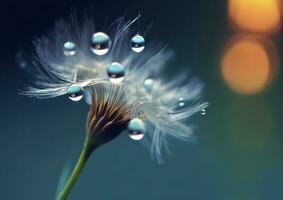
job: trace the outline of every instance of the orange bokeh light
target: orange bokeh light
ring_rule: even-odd
[[[232,23],[238,29],[251,32],[256,33],[270,34],[276,32],[280,29],[281,21],[281,0],[229,0],[228,7],[229,12],[229,16]]]
[[[274,75],[276,68],[278,62],[277,61],[276,49],[271,40],[265,39],[257,39],[252,37],[246,36],[236,36],[228,43],[226,48],[223,54],[221,62],[221,71],[224,79],[232,90],[242,94],[253,94],[258,93],[264,89]]]

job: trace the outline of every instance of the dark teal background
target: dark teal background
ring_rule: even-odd
[[[211,105],[203,117],[197,114],[190,121],[199,127],[196,131],[197,143],[171,142],[176,155],[165,159],[165,164],[159,165],[151,159],[147,150],[124,135],[96,151],[90,160],[70,196],[69,200],[110,200],[114,199],[133,200],[169,199],[189,200],[280,200],[283,195],[283,152],[282,89],[283,89],[281,72],[264,92],[251,96],[241,96],[231,91],[222,79],[219,67],[219,60],[223,46],[232,34],[228,27],[226,0],[213,0],[137,1],[108,0],[88,1],[14,1],[2,0],[0,4],[1,39],[0,44],[0,80],[1,86],[0,115],[0,200],[53,200],[61,171],[66,162],[75,160],[83,141],[86,115],[89,107],[83,103],[74,103],[63,97],[45,100],[33,99],[18,95],[18,90],[28,83],[30,78],[25,71],[20,69],[15,62],[16,55],[20,48],[30,53],[32,48],[32,41],[35,36],[40,36],[50,30],[57,19],[70,15],[72,6],[77,8],[79,18],[85,10],[91,10],[92,5],[97,25],[102,27],[106,16],[110,22],[127,12],[126,16],[133,19],[140,10],[142,17],[141,26],[145,29],[150,22],[155,22],[147,37],[153,42],[168,44],[170,49],[174,50],[176,55],[168,67],[175,70],[177,66],[189,69],[205,83],[205,94]],[[281,33],[273,38],[279,50],[280,59],[282,54]]]

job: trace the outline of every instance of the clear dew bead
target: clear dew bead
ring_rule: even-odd
[[[76,44],[70,41],[69,41],[65,43],[64,44],[64,54],[67,56],[72,56],[76,54]]]
[[[142,139],[144,136],[144,134],[146,130],[145,124],[144,123],[141,119],[137,118],[133,118],[128,124],[129,137],[132,139],[137,141]]]
[[[71,99],[73,101],[79,101],[83,98],[83,94],[84,92],[82,87],[78,85],[74,85],[76,84],[72,85],[67,89],[67,93],[69,97],[69,99]]]
[[[178,100],[178,105],[181,107],[185,106],[185,100],[181,97],[179,97]]]
[[[145,39],[141,36],[137,34],[137,36],[136,34],[133,38],[132,36],[131,43],[131,47],[134,52],[139,53],[143,51],[145,47]]]
[[[117,62],[115,62],[113,63],[107,67],[107,74],[109,78],[112,83],[116,83],[117,84],[123,82],[125,75],[124,66]]]
[[[206,113],[206,111],[204,107],[202,110],[201,108],[201,115],[205,115]]]
[[[147,92],[151,92],[153,88],[154,80],[152,79],[146,79],[144,82],[144,88]]]
[[[91,90],[86,89],[85,91],[84,89],[83,95],[85,103],[89,105],[92,105],[92,95],[90,91]]]
[[[110,50],[111,46],[111,41],[108,35],[102,32],[96,32],[98,33],[94,33],[91,39],[91,50],[97,55],[104,55]]]

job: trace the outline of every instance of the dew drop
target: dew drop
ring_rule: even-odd
[[[26,69],[28,64],[27,63],[26,59],[25,58],[23,50],[19,50],[17,53],[16,58],[16,60],[15,60],[18,65],[20,68],[21,69]]]
[[[206,111],[204,107],[202,110],[201,108],[201,115],[205,115],[206,113]]]
[[[178,99],[178,103],[179,107],[184,107],[185,105],[185,99],[184,101],[183,97],[179,97]]]
[[[145,124],[144,123],[141,119],[137,118],[133,118],[132,121],[131,119],[128,125],[129,137],[132,139],[137,141],[142,139],[144,136],[144,134],[146,130]]]
[[[67,93],[69,97],[69,99],[71,99],[73,101],[80,101],[83,97],[83,92],[84,92],[82,87],[78,85],[74,84],[75,85],[72,85],[68,88]]]
[[[109,78],[112,83],[116,83],[117,84],[123,82],[125,75],[124,66],[117,62],[115,62],[113,63],[107,67],[107,73]]]
[[[154,80],[152,79],[146,79],[144,82],[144,88],[147,92],[151,92],[153,88]]]
[[[26,68],[27,64],[25,61],[21,61],[19,64],[20,68],[22,69]]]
[[[137,53],[139,53],[143,51],[145,47],[145,39],[143,37],[138,34],[136,35],[133,37],[132,36],[131,42],[131,46],[133,51]]]
[[[64,44],[64,54],[67,56],[72,56],[76,54],[76,44],[70,41],[69,41],[65,43]]]
[[[91,50],[97,55],[104,55],[110,50],[111,46],[111,41],[108,35],[102,32],[96,32],[98,33],[94,33],[91,39]]]
[[[88,105],[92,105],[92,95],[90,90],[89,89],[85,89],[83,93],[84,100]]]

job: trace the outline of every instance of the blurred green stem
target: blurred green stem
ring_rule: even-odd
[[[89,156],[93,150],[92,146],[91,145],[91,141],[87,135],[81,152],[81,153],[77,162],[73,170],[61,192],[59,194],[56,200],[66,200],[66,199],[68,195],[71,191],[77,180],[82,171],[83,167],[84,167]]]

